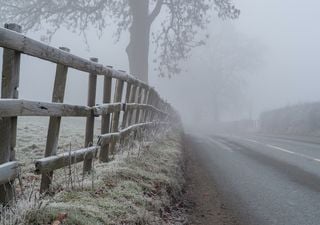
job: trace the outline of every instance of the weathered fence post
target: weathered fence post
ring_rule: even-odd
[[[136,99],[137,87],[136,85],[133,85],[131,89],[130,99],[129,101],[130,103],[134,103]],[[126,125],[129,126],[132,124],[132,119],[134,114],[134,110],[130,110],[128,113],[127,122],[126,120]]]
[[[154,91],[153,99],[151,104],[155,107],[158,108],[159,97],[157,92]],[[156,120],[157,116],[157,112],[153,112],[152,114],[151,112],[151,115],[150,119],[152,122]]]
[[[61,117],[50,117],[48,131],[46,146],[45,153],[45,158],[57,154],[58,143],[60,128],[61,121]],[[54,87],[53,89],[52,102],[59,103],[63,103],[64,99],[66,83],[67,79],[68,67],[57,63],[56,71]],[[42,176],[40,188],[40,192],[43,193],[49,191],[50,186],[52,182],[53,172],[52,172],[42,174]],[[61,47],[60,46],[60,50],[70,52],[69,48]]]
[[[154,89],[149,90],[151,91],[151,93],[149,99],[149,103],[151,106],[155,106],[153,104],[155,100],[156,95]],[[153,118],[154,110],[150,110],[148,114],[148,121],[153,122],[152,120]]]
[[[159,95],[158,96],[158,100],[156,104],[156,106],[158,109],[162,110],[162,101]],[[160,120],[161,118],[160,119],[160,115],[158,112],[156,115],[156,120]]]
[[[114,103],[120,103],[122,99],[122,95],[123,91],[124,81],[122,80],[117,79],[116,84],[114,96]],[[112,116],[112,127],[111,132],[118,132],[119,130],[119,126],[120,112],[114,112]],[[115,149],[116,141],[112,140],[110,146],[110,151],[113,155],[115,153]]]
[[[126,105],[128,103],[130,103],[130,97],[132,93],[131,94],[132,84],[128,82],[127,83],[126,92],[125,101]],[[123,115],[123,118],[121,128],[125,128],[126,126],[128,115],[128,111],[126,108]]]
[[[105,76],[104,79],[103,98],[103,104],[107,104],[111,102],[112,81],[112,78],[110,77]],[[101,124],[101,134],[105,134],[110,132],[110,113],[109,113],[105,115],[102,115]],[[102,145],[101,148],[99,157],[100,161],[104,162],[108,162],[109,160],[109,145]],[[108,67],[111,68],[113,67]]]
[[[87,106],[91,107],[95,106],[96,98],[97,75],[98,74],[91,74],[93,73],[89,74],[88,95],[88,101]],[[93,145],[94,128],[94,124],[95,116],[92,112],[92,116],[87,117],[86,125],[85,140],[85,147],[89,147]],[[84,161],[83,168],[83,172],[86,173],[90,172],[92,168],[92,161],[94,156],[92,155],[87,155]],[[90,60],[94,62],[98,62],[98,58],[91,58]]]
[[[139,104],[143,103],[142,102],[143,88],[140,86],[138,90],[137,103]],[[136,113],[134,120],[134,123],[138,123],[139,122],[140,114],[140,109],[138,109],[137,108]]]
[[[20,72],[20,65],[21,53],[13,50],[4,49],[3,54],[2,81],[1,98],[18,98],[18,92]],[[17,130],[17,117],[10,118],[0,118],[0,164],[2,164],[15,159],[16,134]],[[13,199],[14,193],[14,183],[8,183],[0,186],[0,202],[3,204],[8,204]],[[4,28],[11,30],[21,33],[21,26],[14,24],[6,24]]]
[[[56,71],[52,99],[52,103],[63,103],[65,94],[68,70],[69,67],[89,74],[88,95],[88,106],[78,106],[66,104],[41,103],[36,101],[18,100],[8,100],[1,102],[0,119],[0,165],[1,169],[0,186],[0,203],[9,203],[13,199],[14,193],[13,181],[19,174],[19,167],[15,157],[16,135],[17,129],[17,116],[50,116],[45,153],[46,158],[40,159],[35,162],[37,174],[41,173],[42,177],[40,187],[40,193],[46,193],[50,191],[54,170],[67,166],[65,162],[69,160],[68,165],[84,161],[83,169],[84,173],[91,172],[92,162],[98,151],[98,146],[90,147],[93,143],[95,116],[102,115],[101,128],[101,139],[100,160],[106,162],[109,158],[109,150],[114,154],[117,141],[134,131],[136,137],[142,134],[141,130],[150,126],[150,124],[135,124],[146,122],[149,117],[151,121],[156,115],[161,121],[164,114],[159,110],[168,109],[174,114],[170,105],[163,101],[155,90],[144,83],[129,75],[106,68],[96,63],[99,59],[91,58],[92,63],[83,58],[66,53],[70,50],[61,46],[60,50],[11,31],[0,29],[0,45],[4,48],[3,57],[1,98],[18,98],[20,63],[21,54],[39,58],[56,64]],[[86,148],[66,153],[58,154],[59,136],[62,116],[77,116],[86,118],[86,125],[85,144]],[[97,75],[104,75],[103,107],[95,107],[97,82]],[[134,103],[126,110],[120,109],[119,105],[124,106],[122,98],[124,87],[124,82],[127,82],[126,89],[125,103]],[[21,32],[21,27],[15,24],[7,24],[5,28]],[[112,79],[116,79],[113,104],[107,104],[111,102],[113,88]],[[145,104],[159,106],[158,110]],[[119,130],[119,123],[122,127],[131,126],[128,128]],[[112,121],[110,119],[112,112]]]
[[[143,104],[146,104],[144,105],[148,104],[148,102],[150,91],[148,89],[144,89],[144,97]],[[146,122],[145,117],[145,116],[147,113],[147,109],[143,109],[145,110],[142,110],[142,113],[140,117],[140,123]]]
[[[163,112],[167,112],[168,111],[167,108],[168,105],[167,105],[166,101],[162,101],[162,104],[161,109]],[[163,114],[161,114],[160,117],[162,121],[166,120],[166,116]]]
[[[124,109],[124,113],[123,113],[121,129],[124,129],[126,127],[127,123],[127,119],[130,112],[128,112],[127,104],[130,102],[131,90],[133,86],[131,83],[127,82],[126,91],[125,101],[126,107]],[[125,135],[124,136],[120,138],[120,144],[128,143],[126,142],[127,136],[127,134]]]
[[[154,94],[152,93],[154,93],[152,88],[150,88],[148,94],[148,99],[147,103],[148,105],[152,105],[152,102]],[[151,110],[146,110],[145,117],[146,118],[144,118],[146,122],[149,121],[149,117],[151,116],[152,110],[150,109]]]

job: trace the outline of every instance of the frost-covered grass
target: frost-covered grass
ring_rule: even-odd
[[[83,189],[79,189],[68,191],[63,191],[57,194],[46,207],[29,211],[26,220],[27,224],[47,224],[53,221],[59,213],[68,212],[68,217],[63,224],[75,224],[79,225],[96,224],[163,224],[164,222],[160,212],[164,212],[166,207],[170,206],[171,200],[179,195],[182,188],[183,180],[181,168],[182,153],[180,147],[180,137],[175,135],[175,138],[170,140],[165,137],[157,142],[144,145],[140,150],[134,149],[130,153],[124,152],[113,161],[109,163],[101,164],[96,165],[94,184],[93,189],[90,182],[85,183]]]
[[[35,168],[34,163],[35,160],[40,159],[44,157],[47,135],[48,130],[49,118],[41,117],[19,117],[18,122],[17,136],[16,157],[17,160],[22,163],[21,172],[22,189],[28,189],[32,188],[39,192],[40,176],[35,176],[34,173]],[[84,147],[85,126],[86,122],[84,118],[63,118],[61,124],[58,149],[59,153],[80,149]],[[54,184],[59,186],[59,183],[65,183],[65,176],[69,171],[64,169],[56,171],[54,178]],[[100,134],[100,121],[96,119],[95,128],[95,138]],[[77,167],[72,167],[78,174],[82,169],[80,163]],[[18,188],[18,195],[20,192]],[[74,177],[78,179],[78,176]]]
[[[183,182],[182,167],[182,151],[180,145],[180,136],[179,131],[168,130],[158,133],[149,132],[149,138],[124,146],[118,146],[120,153],[116,155],[113,161],[105,163],[94,162],[94,171],[88,176],[83,176],[81,163],[66,169],[58,171],[55,176],[53,189],[56,194],[52,197],[42,197],[37,194],[39,177],[31,175],[31,167],[27,166],[23,171],[27,173],[23,182],[28,192],[21,196],[15,207],[6,212],[8,224],[50,224],[57,218],[60,213],[68,213],[67,217],[63,224],[75,224],[79,225],[100,224],[167,224],[163,215],[166,213],[166,208],[170,205],[172,200],[180,194]],[[76,124],[71,124],[67,129],[70,134],[65,136],[65,141],[60,141],[61,151],[66,151],[70,148],[78,148],[74,141],[81,147],[83,136],[77,129]],[[24,135],[32,135],[41,143],[41,137],[37,131],[44,132],[40,129],[31,128],[35,126],[41,128],[41,122],[30,125],[26,122],[27,130],[34,131]],[[29,149],[27,153],[33,157],[38,158],[32,152],[31,146],[35,143],[29,141],[26,145]],[[44,144],[36,144],[36,148],[43,149]],[[27,160],[31,161],[28,157],[24,156]],[[18,145],[18,149],[24,149]],[[20,152],[16,155],[21,157]],[[39,159],[43,156],[39,154]],[[8,221],[17,221],[11,223]]]
[[[25,164],[22,170],[29,172],[33,172],[34,168],[33,161],[40,158],[44,158],[44,152],[46,143],[47,135],[48,130],[49,118],[43,117],[19,117],[18,122],[17,139],[16,154],[16,158]],[[62,121],[60,131],[58,152],[69,151],[70,145],[73,150],[78,149],[84,146],[85,126],[86,122],[84,118],[63,118]],[[96,137],[100,132],[100,121],[96,119],[95,127],[95,131]]]

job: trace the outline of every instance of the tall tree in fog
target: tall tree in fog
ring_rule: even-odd
[[[197,89],[200,94],[207,104],[202,104],[205,108],[202,109],[203,113],[209,113],[214,122],[220,122],[222,114],[240,114],[248,107],[247,103],[246,88],[246,76],[254,74],[261,64],[262,59],[260,53],[262,47],[258,41],[250,39],[237,32],[235,28],[229,24],[223,24],[220,31],[212,35],[208,42],[207,46],[198,49],[195,54],[193,64],[191,70],[192,74],[197,74],[197,84],[195,81],[193,85],[198,85]],[[198,71],[192,71],[194,69]]]
[[[204,43],[204,40],[197,40],[197,34],[200,30],[205,28],[211,17],[210,16],[213,7],[218,13],[219,17],[233,19],[238,17],[240,12],[233,5],[231,0],[81,0],[16,0],[12,1],[4,0],[0,0],[0,21],[5,22],[16,22],[22,25],[24,29],[28,30],[33,29],[39,29],[44,25],[49,25],[48,36],[52,35],[61,27],[66,27],[75,31],[80,30],[84,35],[88,28],[93,27],[97,29],[101,32],[110,24],[117,24],[116,38],[118,40],[123,32],[128,30],[130,34],[130,41],[126,50],[129,59],[130,73],[147,82],[148,80],[148,59],[149,55],[150,35],[155,45],[155,53],[160,60],[154,60],[157,64],[157,70],[161,76],[170,76],[180,72],[179,61],[188,57],[190,50],[194,47]],[[159,27],[151,34],[151,27],[157,18],[159,18]]]

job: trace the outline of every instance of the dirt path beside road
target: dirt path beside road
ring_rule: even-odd
[[[192,142],[188,136],[185,136],[184,141],[185,146],[186,174],[186,190],[185,197],[186,201],[189,202],[190,207],[188,210],[188,217],[189,224],[196,225],[239,225],[238,219],[234,216],[231,210],[226,207],[223,201],[220,196],[213,179],[206,170],[205,166],[197,154],[197,149],[194,149]]]

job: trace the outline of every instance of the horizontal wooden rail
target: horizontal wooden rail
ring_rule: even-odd
[[[122,103],[116,103],[110,104],[110,103],[108,104],[103,104],[93,107],[93,110],[95,115],[103,115],[111,113],[116,112],[124,111],[124,104]]]
[[[102,135],[99,136],[98,143],[96,143],[100,146],[104,146],[108,144],[113,141],[118,141],[120,139],[121,135],[121,133],[119,132],[115,133],[109,133]]]
[[[142,87],[146,89],[153,89],[145,83],[141,81],[130,75],[126,74],[122,71],[118,71],[108,67],[103,66],[103,65],[77,56],[67,52],[61,50],[57,48],[52,47],[21,34],[4,28],[0,28],[0,47],[11,49],[19,52],[51,62],[56,63],[85,72],[93,74],[102,75],[122,80]]]
[[[52,116],[75,117],[85,117],[91,115],[92,111],[90,107],[83,106],[71,105],[59,103],[49,103],[33,101],[24,100],[8,99],[0,99],[0,117],[26,116]]]
[[[0,185],[7,183],[13,180],[18,176],[19,172],[19,163],[16,161],[10,161],[12,162],[5,163],[0,165]]]
[[[131,103],[127,104],[123,103],[118,103],[104,104],[92,107],[85,106],[73,105],[61,103],[52,103],[33,101],[18,99],[0,99],[0,117],[28,116],[50,116],[73,117],[86,117],[92,115],[98,116],[107,114],[117,112],[136,109],[149,110],[160,113],[160,114],[169,115],[162,111],[151,105]]]
[[[109,152],[114,153],[115,146],[118,140],[122,144],[126,144],[128,139],[138,139],[140,135],[129,136],[130,132],[145,128],[155,128],[170,121],[176,120],[177,116],[172,107],[161,98],[154,88],[123,71],[113,69],[112,67],[99,64],[97,58],[85,59],[69,53],[69,49],[65,47],[55,48],[20,34],[21,28],[18,24],[7,24],[5,28],[0,28],[0,47],[4,48],[2,74],[2,81],[0,105],[0,151],[1,155],[0,174],[0,203],[6,204],[13,200],[14,187],[11,182],[19,175],[19,164],[15,156],[15,152],[17,128],[17,118],[21,116],[41,116],[50,117],[44,158],[35,161],[35,172],[42,175],[40,192],[45,193],[49,190],[55,170],[80,162],[84,162],[83,168],[84,174],[91,171],[92,160],[100,151],[99,159],[103,162],[109,162]],[[57,64],[52,99],[52,103],[19,99],[18,91],[19,87],[20,57],[24,54]],[[60,154],[57,154],[61,121],[62,117],[87,117],[84,148]],[[69,67],[89,74],[87,106],[65,104],[64,99]],[[96,104],[98,75],[104,76],[103,99],[101,106]],[[101,116],[101,132],[97,146],[93,143],[95,132],[95,117]],[[113,90],[113,99],[111,95]]]
[[[125,136],[129,134],[131,132],[138,129],[142,128],[146,128],[151,126],[155,126],[157,124],[154,122],[149,122],[145,123],[135,124],[126,128],[121,130],[120,132],[121,136]]]
[[[140,128],[142,128],[150,126],[157,124],[153,122],[150,122],[146,123],[142,123],[133,125],[121,130],[118,132],[114,133],[110,133],[98,136],[98,145],[101,146],[108,144],[112,141],[117,141],[124,136],[128,135],[131,132]]]
[[[131,110],[135,109],[144,110],[151,110],[155,112],[157,112],[161,114],[169,116],[169,114],[151,105],[145,104],[129,103],[128,104],[127,103],[125,107],[126,109],[124,110]]]
[[[92,158],[97,152],[99,148],[99,147],[95,146],[91,147],[82,149],[60,154],[55,156],[52,156],[40,159],[35,162],[35,173],[38,174],[50,172],[67,166],[70,165],[84,161],[86,158],[90,157]]]

